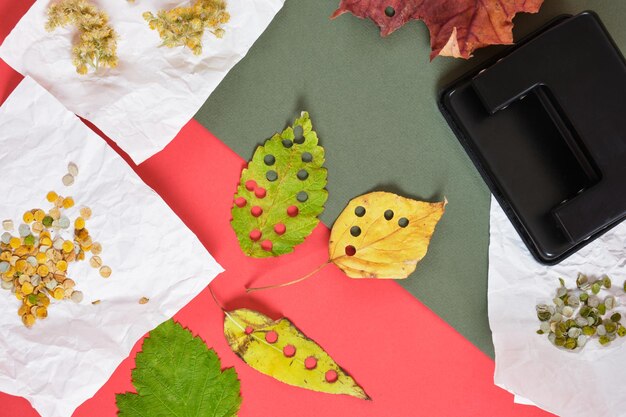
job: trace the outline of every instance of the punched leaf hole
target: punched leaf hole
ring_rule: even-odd
[[[302,169],[297,173],[297,175],[298,179],[302,181],[306,180],[309,176],[309,174],[306,170]]]
[[[269,154],[264,156],[264,163],[268,166],[273,166],[276,161],[274,155]]]
[[[293,129],[294,131],[294,142],[297,144],[303,144],[305,141],[304,132],[303,134],[303,129],[301,126],[297,126]]]

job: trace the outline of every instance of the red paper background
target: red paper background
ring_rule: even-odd
[[[425,416],[547,416],[536,408],[514,405],[512,396],[493,384],[493,362],[393,281],[350,280],[332,265],[304,283],[287,288],[246,295],[243,286],[252,283],[265,285],[301,276],[326,260],[329,231],[323,224],[292,254],[276,259],[257,260],[244,257],[229,224],[232,197],[244,161],[192,119],[166,149],[138,167],[130,163],[147,184],[155,189],[226,269],[211,285],[226,308],[250,307],[274,317],[287,316],[301,329],[325,348],[366,390],[373,400],[363,401],[348,397],[321,394],[284,385],[249,368],[230,351],[222,333],[222,314],[206,289],[174,318],[199,335],[218,352],[225,367],[235,366],[241,380],[243,403],[239,416],[287,417],[298,416],[385,416],[402,417]],[[141,346],[139,341],[131,353],[94,397],[86,402],[74,413],[74,417],[108,417],[116,415],[114,394],[132,390],[130,372],[134,365],[134,356]],[[6,36],[33,1],[0,0],[0,41]],[[26,400],[0,393],[0,417],[33,417],[38,416]],[[0,103],[4,100],[21,80],[21,76],[0,60]],[[273,132],[260,132],[259,141]],[[176,248],[171,249],[172,262],[176,260]]]

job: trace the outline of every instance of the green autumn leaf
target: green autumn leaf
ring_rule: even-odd
[[[116,402],[119,409],[118,417],[162,417],[183,416],[206,417],[226,417],[235,416],[241,405],[240,384],[235,371],[232,367],[221,372],[221,363],[215,352],[211,349],[198,337],[194,337],[191,332],[183,328],[172,320],[168,320],[153,330],[145,340],[141,351],[136,355],[136,367],[132,372],[132,381],[138,393],[116,394]]]
[[[318,215],[322,213],[328,194],[325,188],[327,181],[327,170],[323,168],[324,158],[324,149],[318,145],[318,138],[307,112],[302,112],[301,117],[295,120],[293,127],[288,127],[281,133],[275,135],[257,148],[247,168],[243,169],[232,209],[232,226],[238,238],[240,246],[245,254],[256,258],[282,255],[293,251],[295,246],[303,242],[318,224]]]
[[[275,321],[260,313],[247,309],[240,309],[226,313],[224,327],[225,336],[232,350],[251,367],[284,383],[295,386],[324,393],[349,395],[362,399],[370,399],[365,392],[346,371],[341,368],[317,343],[307,337],[285,317]]]

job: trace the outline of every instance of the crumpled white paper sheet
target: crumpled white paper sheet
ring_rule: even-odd
[[[125,162],[102,140],[33,80],[26,77],[0,109],[0,196],[0,219],[13,219],[17,228],[24,211],[37,207],[49,209],[46,193],[53,190],[64,196],[73,195],[77,205],[65,213],[73,220],[81,206],[92,207],[93,215],[87,223],[90,234],[103,245],[102,260],[114,270],[110,278],[105,279],[85,261],[70,264],[68,272],[85,296],[80,305],[67,300],[52,302],[48,318],[38,321],[31,330],[24,327],[17,313],[19,302],[10,291],[0,289],[0,391],[27,398],[43,417],[69,417],[78,406],[96,393],[130,351],[140,337],[173,315],[204,289],[222,269],[193,234],[154,191],[144,184]],[[64,187],[61,181],[70,160],[78,165],[80,172],[73,187]],[[144,296],[151,300],[142,306],[137,301]],[[101,304],[92,305],[91,301],[101,299]]]
[[[96,74],[78,75],[71,61],[72,38],[75,31],[72,27],[58,28],[52,33],[45,31],[46,12],[51,0],[37,0],[0,47],[0,57],[22,74],[31,76],[74,113],[92,122],[129,154],[136,163],[140,163],[164,148],[193,116],[230,70],[247,52],[282,7],[284,0],[227,0],[227,9],[232,18],[224,25],[225,35],[221,40],[206,31],[203,40],[203,52],[201,56],[194,56],[189,49],[160,47],[161,41],[157,31],[150,30],[146,21],[142,17],[143,12],[189,4],[190,1],[138,0],[133,3],[125,0],[95,0],[95,4],[109,15],[110,22],[119,35],[118,46],[119,66],[114,69],[106,69]]]
[[[558,415],[570,417],[611,416],[626,416],[626,383],[622,369],[626,363],[626,341],[619,338],[607,347],[601,347],[596,340],[590,340],[581,352],[575,353],[560,350],[551,345],[546,336],[536,334],[539,324],[534,307],[539,303],[550,303],[559,284],[558,277],[564,278],[569,288],[574,288],[578,272],[597,277],[607,273],[613,280],[612,293],[618,297],[620,304],[615,310],[626,316],[626,299],[623,295],[622,285],[626,277],[626,222],[619,225],[558,265],[544,266],[535,261],[496,200],[492,197],[490,229],[488,301],[489,318],[496,355],[495,384],[517,395],[520,402],[531,403]]]

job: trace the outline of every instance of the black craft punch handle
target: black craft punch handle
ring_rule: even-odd
[[[589,74],[601,74],[604,68],[589,70],[594,58],[581,55],[575,46],[570,45],[557,35],[552,36],[549,29],[544,43],[524,45],[472,78],[472,86],[488,114],[492,115],[507,108],[510,104],[530,94],[536,95],[576,159],[581,170],[589,180],[587,185],[565,201],[556,205],[550,214],[569,241],[578,243],[611,226],[624,217],[626,209],[626,139],[622,104],[626,95],[623,86],[611,85],[590,79]],[[579,32],[599,23],[593,13],[579,16],[577,23]],[[556,56],[550,53],[550,44],[564,45]],[[587,88],[592,83],[598,84],[597,88]],[[618,66],[624,64],[620,55]],[[587,72],[574,69],[587,68]]]

